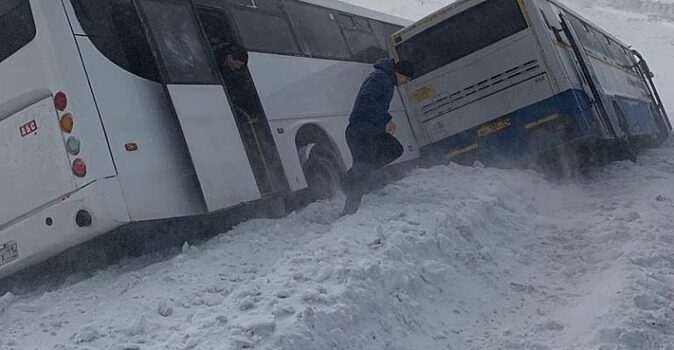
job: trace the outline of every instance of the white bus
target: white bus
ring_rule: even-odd
[[[422,154],[458,160],[506,158],[510,160],[530,157],[536,153],[554,149],[561,144],[570,146],[571,154],[578,155],[578,163],[610,161],[614,153],[623,153],[633,156],[634,147],[657,144],[669,136],[671,125],[652,81],[652,74],[640,54],[554,0],[460,0],[409,26],[394,35],[390,46],[394,56],[414,62],[418,68],[418,76],[401,90]]]
[[[351,161],[343,134],[355,96],[375,60],[387,56],[386,40],[408,21],[335,1],[317,0],[5,0],[0,3],[0,246],[0,278],[128,223],[207,214],[308,189],[317,196],[329,191]],[[231,76],[221,70],[225,46],[239,42],[250,52],[248,68]],[[402,162],[418,155],[401,99],[395,99],[390,111],[400,126],[397,136],[406,147]]]

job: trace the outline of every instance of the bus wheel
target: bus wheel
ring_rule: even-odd
[[[304,146],[300,153],[309,154],[303,158],[302,167],[308,185],[307,192],[308,200],[312,201],[326,199],[333,197],[336,193],[342,190],[344,175],[337,160],[337,156],[331,148],[319,143],[315,143]]]
[[[578,151],[572,146],[566,143],[560,143],[552,146],[547,153],[542,165],[544,173],[549,177],[553,179],[568,179],[577,177],[580,173],[581,166],[581,161],[578,156]]]

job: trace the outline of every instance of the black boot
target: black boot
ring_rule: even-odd
[[[347,197],[344,208],[341,216],[345,216],[354,214],[358,211],[361,201],[362,196],[358,195],[353,195],[355,196],[347,196]]]
[[[346,199],[344,208],[341,216],[351,215],[357,212],[359,208],[363,194],[361,188],[359,179],[356,177],[349,176],[346,183]]]

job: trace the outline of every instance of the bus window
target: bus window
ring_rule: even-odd
[[[0,4],[0,62],[6,59],[31,41],[36,35],[36,29],[30,5],[28,0],[3,0]]]
[[[134,6],[131,0],[111,0],[103,1],[81,0],[71,0],[72,4],[81,26],[95,47],[112,62],[131,73],[150,80],[159,81],[159,75],[154,58]]]
[[[167,83],[178,84],[214,84],[220,81],[212,68],[211,54],[201,41],[201,29],[192,18],[192,8],[180,3],[148,1],[143,3],[150,28],[159,34],[154,36],[161,39],[156,42],[168,79]]]
[[[380,46],[366,18],[365,19],[353,16],[340,14],[337,19],[343,32],[352,55],[353,60],[372,63],[379,59],[387,56],[387,52]]]
[[[224,10],[215,10],[208,8],[201,8],[197,7],[197,13],[207,39],[210,45],[216,59],[216,63],[220,66],[224,63],[223,59],[227,48],[233,45],[235,42],[232,35],[232,31],[225,15]]]
[[[420,76],[451,63],[459,59],[484,48],[527,28],[527,24],[517,0],[489,0],[454,16],[407,40],[397,47],[397,52],[400,58],[414,62],[417,68],[418,76]]]
[[[257,9],[273,11],[280,11],[280,0],[227,0],[233,4]]]
[[[243,41],[247,49],[254,51],[293,55],[299,55],[300,53],[298,46],[294,38],[288,22],[280,13],[265,12],[249,8],[234,7],[232,10],[234,18]]]
[[[320,58],[329,58],[345,60],[350,59],[351,55],[337,23],[334,15],[330,10],[316,6],[295,1],[286,1],[284,3],[292,23],[302,42],[303,47],[310,56]]]

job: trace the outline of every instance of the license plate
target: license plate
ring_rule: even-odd
[[[0,246],[0,266],[1,266],[10,262],[17,259],[19,255],[18,252],[18,247],[16,242],[9,242]]]

